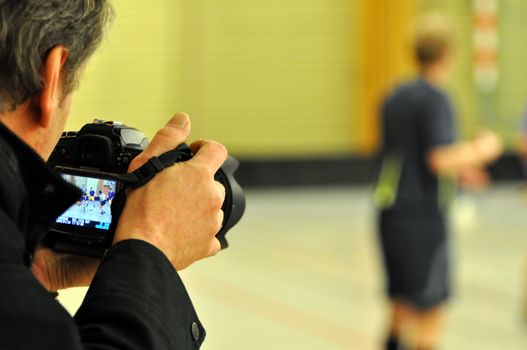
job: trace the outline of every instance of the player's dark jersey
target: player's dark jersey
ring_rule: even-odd
[[[394,177],[394,200],[389,209],[398,211],[437,212],[440,193],[438,178],[431,171],[426,163],[427,155],[433,148],[453,143],[456,137],[453,109],[448,97],[445,93],[420,78],[396,89],[388,98],[382,108],[382,149],[383,159],[391,159],[391,166],[397,168],[391,171],[397,173]]]

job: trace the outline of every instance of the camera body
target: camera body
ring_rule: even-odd
[[[91,168],[100,171],[111,173],[119,174],[127,172],[129,165],[133,158],[143,151],[149,142],[146,136],[138,130],[127,126],[119,122],[105,121],[95,119],[93,123],[86,124],[77,132],[64,132],[49,159],[48,163],[52,165],[61,165],[76,168]]]
[[[123,175],[127,174],[130,163],[148,144],[148,140],[144,134],[136,129],[117,122],[97,120],[86,125],[77,132],[64,132],[47,162],[67,181],[77,186],[83,193],[77,202],[58,218],[45,238],[45,243],[55,250],[70,253],[93,256],[102,256],[112,243],[115,225],[121,210],[115,210],[113,203],[116,196],[128,185],[122,181]],[[223,227],[217,235],[223,248],[228,246],[225,236],[226,231],[239,221],[245,209],[245,198],[241,189],[233,175],[239,165],[236,159],[230,156],[215,175],[216,180],[222,183],[226,190],[226,197],[222,209],[224,213]],[[176,150],[180,154],[178,161],[190,159],[193,155],[187,145],[181,145]]]

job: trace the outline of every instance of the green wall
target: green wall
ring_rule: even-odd
[[[192,138],[213,138],[225,143],[234,155],[252,157],[302,157],[353,153],[358,150],[361,132],[358,105],[361,42],[359,23],[360,8],[369,2],[355,0],[296,0],[280,1],[232,0],[212,1],[152,0],[147,2],[138,0],[116,0],[117,19],[102,48],[88,65],[83,82],[77,94],[68,128],[76,129],[94,117],[119,120],[143,130],[150,136],[176,111],[185,111],[191,115],[193,126]],[[483,126],[495,128],[512,143],[527,96],[527,51],[525,30],[527,2],[520,0],[500,0],[500,79],[497,89],[483,110],[474,84],[473,71],[472,1],[448,0],[418,0],[419,12],[439,10],[451,18],[456,34],[456,68],[450,88],[458,111],[461,135],[472,136]]]
[[[527,2],[523,0],[502,0],[500,3],[500,33],[499,48],[500,78],[496,95],[497,111],[495,124],[495,128],[509,140],[509,143],[513,143],[517,136],[521,118],[525,112],[527,104]]]
[[[233,154],[248,156],[302,156],[351,152],[359,131],[353,118],[354,74],[354,1],[340,0],[321,0],[257,1],[253,0],[193,1],[154,0],[147,2],[136,0],[116,1],[118,17],[103,49],[90,64],[76,102],[69,127],[75,129],[94,116],[122,120],[151,134],[175,111],[185,111],[191,115],[193,126],[192,138],[213,138],[225,143]]]
[[[177,69],[181,64],[181,21],[177,19],[180,15],[179,3],[170,0],[158,1],[121,0],[114,2],[117,12],[117,18],[103,46],[89,63],[79,90],[75,98],[68,127],[72,129],[77,129],[86,122],[96,117],[102,119],[119,120],[143,130],[150,135],[161,126],[174,112],[178,111],[181,104],[181,77]]]

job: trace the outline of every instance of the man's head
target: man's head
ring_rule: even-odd
[[[442,17],[435,15],[430,15],[422,18],[415,37],[414,48],[415,56],[420,71],[425,75],[430,73],[435,74],[443,74],[446,76],[440,78],[446,78],[449,66],[449,57],[451,53],[451,35],[446,22]]]
[[[79,69],[95,50],[102,38],[108,20],[112,15],[112,9],[106,0],[0,0],[0,113],[12,110],[19,104],[36,95],[43,87],[43,67],[44,61],[51,49],[57,46],[66,47],[68,56],[64,65],[63,88],[64,96],[74,89]]]
[[[110,185],[106,184],[104,184],[103,188],[103,192],[106,196],[107,195],[110,193],[111,189]]]

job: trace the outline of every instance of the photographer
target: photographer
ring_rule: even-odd
[[[67,120],[73,92],[89,56],[95,51],[113,14],[111,7],[106,0],[0,0],[0,163],[0,284],[2,291],[0,302],[0,348],[8,349],[198,349],[205,335],[185,288],[176,271],[185,268],[197,260],[213,255],[219,251],[220,245],[215,235],[220,229],[223,217],[221,207],[225,194],[224,189],[213,177],[227,157],[225,147],[211,141],[199,141],[191,145],[195,156],[189,161],[177,164],[163,171],[143,187],[130,191],[116,231],[113,245],[102,260],[59,254],[43,246],[41,242],[55,218],[78,200],[78,190],[63,180],[45,164],[60,136]],[[191,129],[187,115],[177,113],[156,135],[145,151],[133,160],[129,170],[135,170],[151,158],[174,148],[185,141]],[[90,288],[80,308],[72,319],[53,297],[58,289],[89,284]]]

